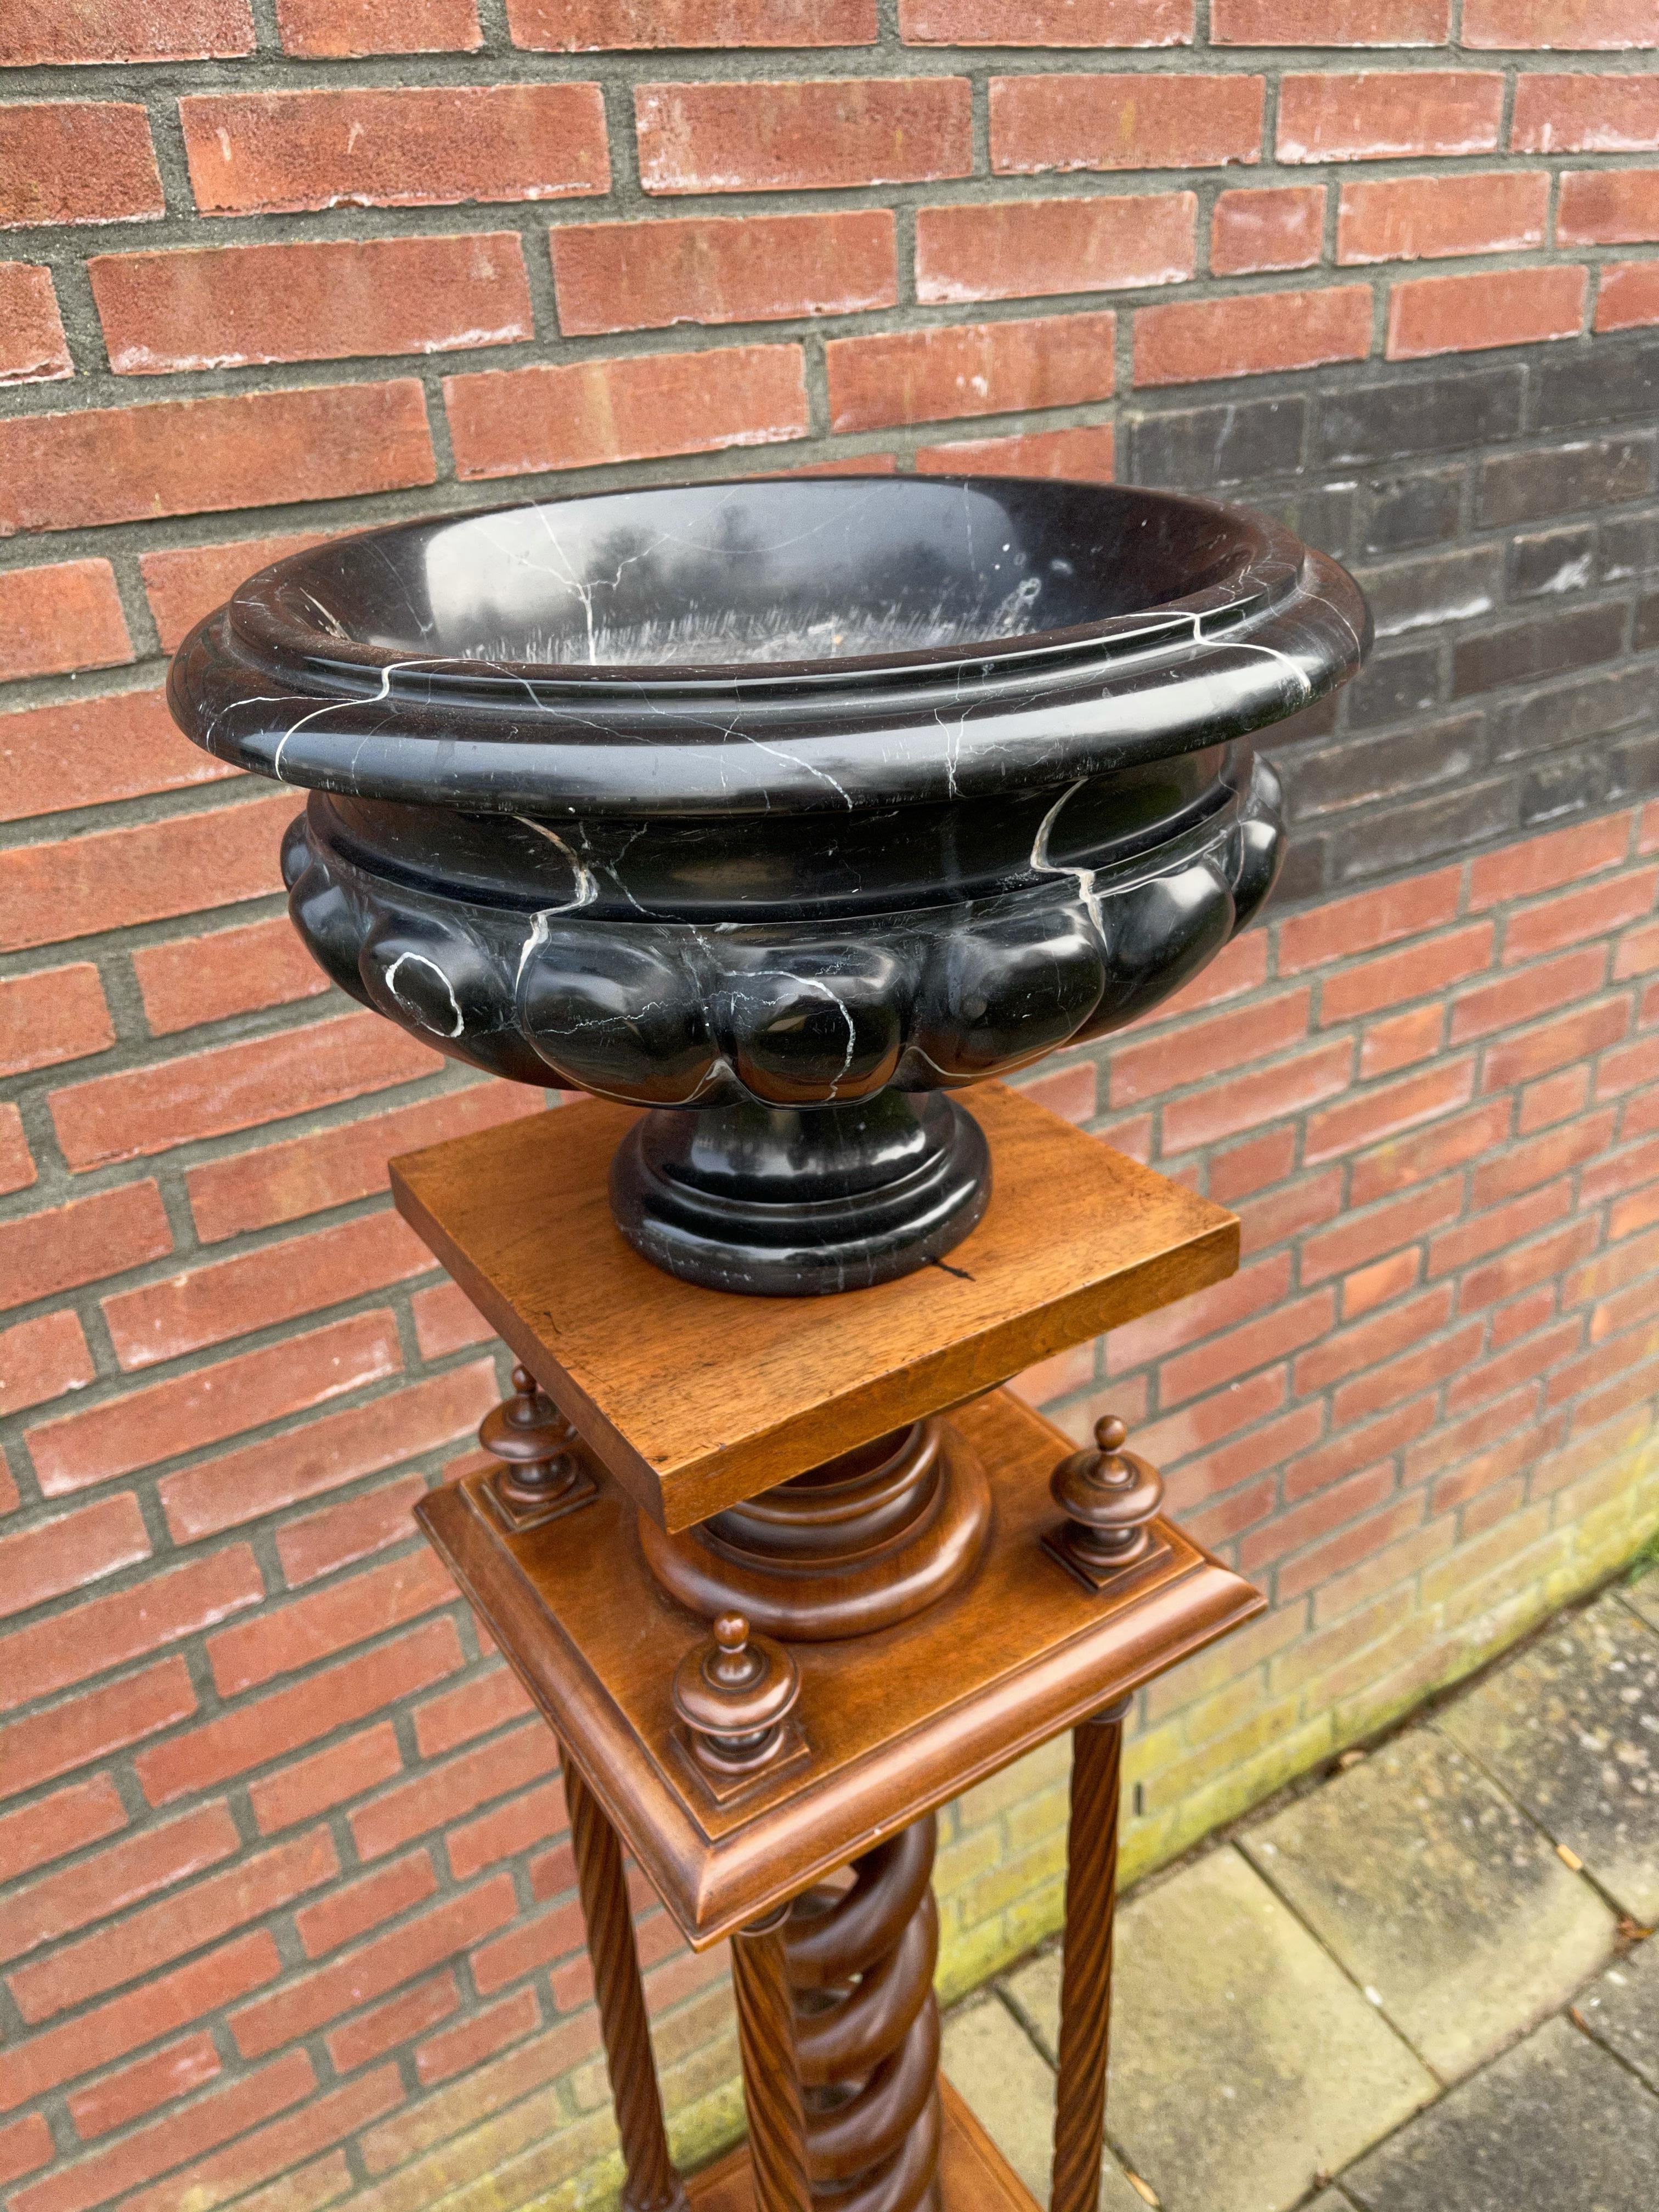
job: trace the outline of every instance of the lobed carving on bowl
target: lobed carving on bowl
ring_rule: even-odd
[[[629,919],[582,912],[580,900],[528,911],[368,867],[331,834],[325,800],[292,824],[283,849],[293,920],[319,963],[352,995],[448,1054],[510,1079],[580,1089],[645,1107],[719,1106],[753,1099],[778,1107],[854,1104],[890,1087],[917,1092],[968,1085],[1127,1024],[1188,981],[1258,909],[1275,880],[1284,837],[1279,784],[1269,765],[1240,747],[1224,805],[1181,836],[1111,867],[1037,864],[1041,879],[1024,890],[887,914],[856,914],[808,922]]]

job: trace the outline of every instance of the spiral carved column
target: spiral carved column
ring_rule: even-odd
[[[786,1907],[737,1933],[732,1939],[732,1971],[754,2187],[758,2212],[814,2212],[807,2163],[806,2121],[797,2052],[794,2013],[783,1936]]]
[[[652,2048],[621,1848],[615,1832],[575,1764],[566,1756],[562,1762],[578,1883],[626,2175],[622,2201],[625,2212],[685,2212],[687,2199],[670,2158],[661,2100]]]
[[[938,1915],[930,1886],[937,1824],[931,1814],[853,1863],[850,1887],[815,1888],[796,1901],[784,1930],[785,1959],[795,2002],[797,2064],[806,2096],[806,2153],[814,2212],[935,2212],[940,2136],[939,2014],[931,1982],[938,1948]]]
[[[1073,1738],[1054,2166],[1049,2212],[1097,2212],[1103,2150],[1123,1721],[1127,1701],[1106,1709],[1074,1730]]]

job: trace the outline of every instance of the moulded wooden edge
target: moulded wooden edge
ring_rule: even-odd
[[[939,2083],[944,2125],[939,2170],[944,2212],[1039,2212],[1038,2204],[947,2078],[941,2074]],[[686,2182],[691,2212],[757,2212],[749,2152],[744,2144]]]

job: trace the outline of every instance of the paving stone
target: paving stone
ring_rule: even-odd
[[[1415,2050],[1447,2081],[1458,2079],[1570,1998],[1613,1950],[1617,1919],[1583,1877],[1571,1874],[1535,1827],[1455,1746],[1431,1729],[1412,1730],[1241,1838],[1241,1848]]]
[[[1167,2212],[1285,2212],[1436,2094],[1435,2080],[1237,1851],[1224,1847],[1130,1900],[1119,1917],[1108,2132],[1127,2166],[1150,2183]],[[1059,1958],[1049,1955],[1009,1977],[1006,1986],[1052,2050],[1058,2030]]]
[[[995,1996],[988,1996],[964,2006],[945,2021],[943,2039],[942,2069],[1040,2204],[1047,2203],[1050,2182],[1055,2090],[1054,2073],[1034,2046],[1028,2034]],[[1107,2160],[1100,2212],[1146,2212],[1146,2208],[1114,2163]]]
[[[1659,2186],[1659,2102],[1615,2058],[1560,2017],[1456,2088],[1342,2176],[1342,2190],[1363,2212],[1652,2212]]]
[[[1622,1593],[1624,1601],[1653,1628],[1659,1631],[1659,1570],[1651,1570],[1637,1583],[1626,1588]]]
[[[1659,1917],[1659,1638],[1615,1595],[1609,1595],[1531,1645],[1442,1715],[1439,1725],[1534,1816],[1554,1840],[1571,1849],[1620,1907],[1649,1925]]]
[[[1659,1940],[1650,1939],[1607,1971],[1593,1989],[1580,1998],[1577,2008],[1593,2034],[1609,2046],[1652,2087],[1659,2092]],[[1656,2146],[1656,2197],[1659,2199],[1659,2146]]]

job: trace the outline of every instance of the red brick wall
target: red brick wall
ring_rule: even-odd
[[[1281,906],[1164,1021],[1036,1079],[1060,1106],[1241,1208],[1250,1249],[1240,1281],[1030,1380],[1074,1430],[1108,1402],[1133,1417],[1189,1524],[1272,1587],[1268,1621],[1146,1700],[1130,1846],[1145,1863],[1471,1662],[1651,1528],[1659,1170],[1655,650],[1659,645],[1659,17],[1644,0],[62,0],[0,19],[0,2173],[21,2212],[313,2208],[350,2192],[376,2212],[507,2206],[607,2171],[604,2090],[548,1747],[407,1523],[501,1382],[497,1352],[385,1205],[386,1155],[540,1103],[479,1084],[323,991],[281,913],[275,850],[293,799],[231,777],[173,734],[159,699],[165,653],[253,565],[334,528],[542,489],[778,465],[1043,469],[1243,489],[1357,564],[1377,602],[1383,646],[1349,701],[1285,733],[1297,847]],[[1052,1917],[1058,1846],[1054,1779],[1028,1774],[956,1808],[940,1866],[952,1976],[1006,1954]],[[714,2141],[734,2112],[716,1983],[642,1899],[665,2063],[689,2142]]]

